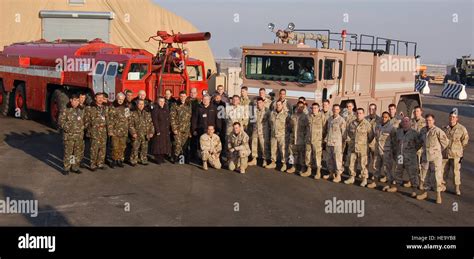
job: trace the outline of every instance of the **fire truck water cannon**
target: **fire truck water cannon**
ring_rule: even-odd
[[[276,37],[284,44],[305,44],[305,40],[312,40],[321,42],[324,48],[328,48],[329,44],[328,37],[324,35],[320,34],[312,33],[306,33],[294,32],[295,27],[294,23],[289,23],[287,29],[283,30],[279,29],[280,30],[275,30],[275,25],[269,22],[268,27],[270,31],[275,33]]]

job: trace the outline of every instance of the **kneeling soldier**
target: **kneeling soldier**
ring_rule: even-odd
[[[244,174],[247,167],[248,157],[250,153],[249,138],[247,134],[243,131],[239,122],[235,122],[233,125],[233,129],[232,133],[228,137],[227,143],[227,147],[229,158],[229,170],[233,171],[237,168],[239,169],[240,173]]]
[[[79,96],[75,94],[70,97],[70,102],[64,110],[60,114],[58,122],[61,130],[62,128],[64,147],[64,174],[68,175],[70,171],[80,174],[81,173],[78,168],[80,164],[81,151],[83,145],[84,129],[83,110],[79,108]]]
[[[220,154],[222,150],[222,145],[220,139],[218,135],[214,134],[215,130],[213,125],[209,125],[207,128],[207,133],[203,134],[200,138],[201,158],[203,162],[203,169],[208,171],[208,162],[210,166],[216,169],[221,169]]]

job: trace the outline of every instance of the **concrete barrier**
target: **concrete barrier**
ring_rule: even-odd
[[[441,94],[443,96],[442,97],[461,100],[466,100],[467,98],[467,93],[465,89],[465,85],[461,84],[451,84],[445,83]]]
[[[415,83],[415,91],[417,91],[422,94],[429,94],[430,92],[430,90],[429,85],[427,80],[417,80]]]

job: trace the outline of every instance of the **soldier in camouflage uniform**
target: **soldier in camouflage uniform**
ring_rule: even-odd
[[[272,100],[266,96],[266,89],[264,88],[260,88],[259,91],[259,97],[263,99],[265,108],[266,108],[270,110],[271,108]],[[257,105],[257,99],[255,99],[254,107],[255,106]]]
[[[280,101],[282,103],[283,107],[283,111],[290,115],[292,114],[292,108],[289,102],[286,98],[286,89],[280,89],[279,92],[278,100],[273,101],[271,108],[272,111],[276,110],[276,105],[277,101]]]
[[[375,175],[377,170],[375,166],[376,150],[376,138],[374,137],[373,141],[369,143],[368,160],[368,170],[370,175],[371,173],[372,179],[376,178],[373,176]],[[376,104],[372,103],[369,106],[369,115],[366,116],[366,120],[371,124],[373,130],[375,130],[378,124],[379,125],[381,121],[381,117],[377,115],[377,108]]]
[[[303,169],[305,154],[305,149],[307,142],[308,136],[307,138],[309,124],[307,115],[304,112],[305,107],[303,101],[298,101],[297,105],[297,109],[295,113],[291,115],[290,120],[289,132],[290,136],[289,149],[290,157],[293,157],[293,165],[286,172],[290,174],[296,172],[296,167],[300,167],[301,174]]]
[[[131,115],[129,118],[129,131],[133,141],[132,144],[132,155],[131,153],[130,164],[135,167],[138,162],[143,165],[147,165],[148,161],[147,157],[149,140],[153,137],[154,133],[154,127],[152,121],[151,115],[149,111],[145,110],[145,101],[140,99],[141,100],[137,100],[137,109],[131,113]]]
[[[346,113],[343,114],[343,118],[344,118],[346,122],[346,126],[349,127],[350,123],[356,119],[356,116],[354,112],[354,103],[351,101],[350,101],[346,103]],[[350,151],[346,148],[348,148],[348,146],[346,142],[344,146],[345,147],[344,152],[344,159],[343,157],[344,163],[344,167],[347,169],[349,169],[350,157]]]
[[[390,122],[393,126],[393,127],[398,128],[402,118],[401,117],[401,116],[397,114],[397,106],[394,104],[390,104],[388,107],[389,112],[390,116],[391,117]]]
[[[323,134],[323,126],[325,122],[324,115],[320,112],[320,108],[318,103],[312,103],[312,111],[308,118],[309,130],[308,128],[307,138],[305,162],[307,168],[305,172],[300,176],[306,177],[311,175],[311,164],[316,166],[317,171],[314,178],[316,179],[320,179],[321,175],[322,146]],[[313,161],[316,163],[314,165]]]
[[[416,156],[417,150],[422,146],[419,137],[419,133],[411,128],[411,123],[410,118],[406,116],[402,119],[401,128],[397,128],[392,134],[391,138],[393,158],[395,162],[395,168],[394,181],[398,184],[403,180],[403,172],[407,172],[412,189],[412,197],[416,197],[416,189],[419,185],[419,177],[417,169],[418,167],[418,160]],[[389,186],[384,187],[384,191],[393,192],[397,192],[397,187],[391,181]]]
[[[414,109],[414,118],[411,119],[411,128],[418,132],[419,133],[422,128],[426,126],[426,124],[425,120],[422,115],[422,108],[418,106],[417,105]],[[421,156],[422,152],[421,145],[417,152],[418,163],[419,165],[418,170],[419,178],[421,178]],[[404,184],[404,187],[410,188],[411,186],[411,182],[409,181]]]
[[[90,155],[90,170],[94,172],[97,168],[105,170],[106,169],[104,165],[105,161],[106,154],[107,132],[108,115],[108,111],[107,107],[103,105],[104,97],[103,93],[96,93],[95,98],[95,102],[90,106],[86,107],[85,112],[85,124],[88,131],[90,135],[91,140]]]
[[[229,170],[233,171],[237,168],[243,175],[245,173],[247,168],[248,156],[250,155],[249,138],[247,134],[242,130],[239,122],[235,122],[233,126],[233,132],[228,136],[227,141],[227,146],[229,162],[228,166]]]
[[[371,125],[365,118],[365,112],[363,108],[357,108],[357,115],[356,119],[351,122],[347,127],[347,139],[346,137],[347,148],[349,155],[349,164],[350,178],[343,182],[346,184],[353,184],[355,181],[356,172],[357,168],[357,162],[358,160],[360,165],[361,171],[362,181],[360,185],[361,187],[365,187],[369,176],[367,167],[368,161],[367,157],[368,153],[368,144],[372,141],[374,137],[373,130]]]
[[[324,140],[326,135],[327,135],[327,123],[329,119],[332,115],[332,113],[330,105],[330,101],[326,99],[324,99],[322,103],[322,107],[321,112],[323,116],[324,120],[323,125],[323,140]],[[327,166],[329,158],[328,159],[328,154],[325,142],[323,141],[323,149],[322,168],[328,169],[326,168],[329,166]]]
[[[425,115],[426,125],[420,132],[420,139],[423,144],[423,150],[421,162],[422,174],[421,180],[424,184],[422,193],[415,197],[419,200],[425,200],[428,196],[427,192],[432,186],[437,192],[436,204],[442,204],[441,192],[445,190],[445,186],[443,184],[442,152],[445,150],[449,143],[449,140],[443,130],[435,126],[435,117],[431,114]]]
[[[250,117],[249,111],[251,111],[251,101],[248,95],[248,89],[246,86],[242,86],[241,89],[241,100],[240,104],[242,105],[249,116]],[[249,134],[249,130],[248,128],[249,124],[249,120],[245,120],[247,121],[243,121],[247,124],[243,124],[243,127],[247,134],[248,132]]]
[[[125,149],[128,136],[129,128],[129,118],[131,113],[129,108],[125,106],[125,95],[122,93],[118,93],[117,98],[109,109],[109,113],[108,134],[111,138],[112,146],[112,160],[111,166],[112,168],[116,165],[120,167],[123,167]]]
[[[192,111],[191,104],[187,100],[187,96],[185,91],[181,91],[179,96],[179,100],[173,104],[170,112],[171,122],[171,128],[174,135],[173,151],[174,155],[173,161],[176,163],[180,159],[182,154],[186,163],[189,158],[188,150],[189,140],[191,136],[191,125]]]
[[[79,95],[79,105],[78,107],[81,111],[84,116],[85,111],[85,107],[86,108],[88,104],[87,101],[87,97],[85,93],[84,92],[80,92]],[[79,167],[84,168],[86,167],[82,164],[83,157],[84,159],[85,145],[85,141],[80,142],[82,143],[79,148],[78,155]],[[85,131],[84,134],[85,136]],[[83,117],[82,119],[84,119]]]
[[[208,171],[208,162],[211,167],[217,169],[221,169],[220,155],[222,148],[222,144],[218,135],[214,134],[215,130],[213,125],[209,125],[207,128],[207,133],[201,135],[200,140],[201,158],[203,162],[203,169]]]
[[[66,108],[61,111],[58,121],[59,126],[62,131],[63,135],[64,151],[64,174],[67,175],[71,171],[80,174],[81,172],[78,168],[80,164],[81,160],[80,161],[81,156],[80,152],[84,145],[84,127],[83,110],[79,108],[79,96],[75,94],[71,96],[70,101]]]
[[[251,144],[252,152],[252,160],[247,165],[256,165],[258,156],[259,148],[262,155],[261,157],[263,160],[263,167],[267,166],[267,161],[269,158],[269,129],[270,113],[269,109],[265,107],[264,101],[261,97],[257,97],[256,110],[255,118],[251,125],[252,127],[252,140]]]
[[[275,105],[276,106],[275,111],[272,111],[270,117],[270,132],[271,156],[271,163],[264,168],[271,169],[276,168],[276,162],[277,156],[279,151],[281,155],[281,160],[282,166],[279,171],[285,172],[287,167],[286,164],[286,140],[288,131],[289,123],[289,118],[288,113],[284,111],[284,107],[282,101],[277,101]]]
[[[376,125],[374,132],[376,144],[375,165],[376,170],[374,180],[366,186],[369,188],[375,188],[376,186],[375,178],[377,178],[382,182],[382,179],[386,179],[383,182],[387,182],[387,178],[390,183],[395,180],[394,172],[392,171],[393,165],[393,159],[391,138],[394,134],[394,128],[390,122],[390,116],[388,112],[383,112],[382,115],[381,123]],[[389,190],[392,192],[396,190],[393,188]]]
[[[461,166],[461,162],[463,158],[463,151],[466,147],[469,141],[469,135],[465,127],[458,122],[458,116],[457,111],[452,111],[449,116],[449,125],[443,128],[449,140],[449,144],[445,151],[443,155],[443,161],[444,177],[447,177],[450,172],[453,171],[454,177],[454,181],[455,191],[457,195],[461,195],[460,187],[461,183],[461,176],[460,172]]]
[[[333,178],[333,182],[337,183],[341,181],[341,176],[344,170],[343,163],[343,146],[346,139],[346,121],[339,115],[340,111],[340,106],[334,103],[332,111],[333,115],[329,119],[327,123],[327,133],[325,139],[326,147],[328,151],[328,166],[329,174],[322,177],[327,180],[332,174]]]
[[[239,122],[241,126],[242,125],[248,125],[249,121],[249,117],[248,110],[242,105],[241,104],[241,97],[237,95],[232,96],[232,103],[233,104],[226,106],[226,119],[227,135],[231,134],[233,130],[233,125],[235,122]]]

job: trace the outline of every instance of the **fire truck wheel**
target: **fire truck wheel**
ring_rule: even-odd
[[[58,120],[60,112],[65,108],[69,100],[68,96],[67,95],[64,91],[60,89],[56,89],[53,93],[50,102],[49,112],[50,116],[50,122],[52,127],[54,128],[58,128]]]
[[[419,106],[419,102],[417,100],[411,99],[407,99],[406,101],[407,113],[407,117],[408,115],[411,119],[411,116],[413,112],[415,107],[418,106]]]
[[[15,88],[14,101],[13,105],[14,109],[13,113],[15,117],[25,119],[25,120],[29,119],[28,111],[26,101],[26,96],[25,85],[22,83]]]
[[[6,116],[9,114],[10,108],[9,110],[10,97],[11,97],[10,92],[7,92],[4,90],[2,82],[0,80],[0,113]]]

